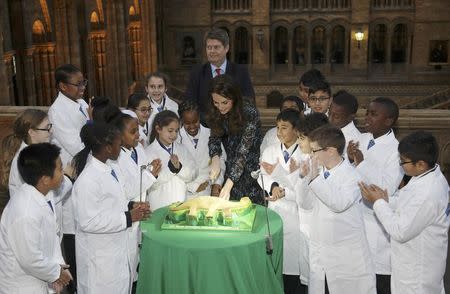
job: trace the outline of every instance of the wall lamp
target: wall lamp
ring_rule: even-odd
[[[359,30],[355,32],[355,39],[356,39],[358,43],[357,44],[359,50],[361,47],[361,42],[364,38],[364,31],[363,33],[361,29],[359,29]]]
[[[256,38],[258,42],[259,46],[261,50],[264,48],[264,31],[262,29],[258,29],[256,32]]]

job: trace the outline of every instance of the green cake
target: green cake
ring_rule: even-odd
[[[251,231],[255,217],[256,208],[248,197],[244,197],[239,201],[229,201],[221,198],[208,196],[201,196],[182,202],[177,202],[170,205],[161,229],[182,229],[205,230],[224,230],[247,231]]]

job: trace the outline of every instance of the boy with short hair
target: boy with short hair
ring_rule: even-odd
[[[420,131],[412,133],[401,140],[398,149],[400,156],[399,164],[407,175],[412,177],[408,184],[399,190],[399,195],[387,201],[388,197],[387,191],[375,185],[360,184],[363,197],[372,203],[375,214],[391,238],[392,255],[391,256],[392,270],[391,289],[393,294],[408,293],[445,293],[443,280],[446,264],[449,222],[449,186],[437,163],[439,149],[436,139],[429,133]]]
[[[283,99],[280,106],[280,112],[281,112],[286,109],[293,109],[298,111],[300,117],[303,117],[304,106],[302,102],[299,97],[291,95],[283,98]],[[280,144],[280,142],[277,136],[277,127],[275,126],[267,131],[264,137],[260,147],[260,154],[263,154],[264,150],[271,144]]]
[[[283,256],[283,275],[284,289],[286,294],[293,293],[306,293],[306,286],[300,284],[300,277],[305,285],[307,283],[308,267],[307,263],[299,263],[302,251],[307,249],[298,244],[306,244],[300,231],[300,225],[299,221],[302,217],[302,213],[298,209],[296,201],[295,185],[298,178],[299,172],[298,166],[300,162],[307,159],[308,155],[302,153],[297,142],[298,136],[298,130],[296,129],[301,119],[297,111],[293,109],[285,109],[278,114],[277,119],[277,134],[280,144],[270,144],[262,154],[261,158],[262,176],[264,179],[264,188],[260,177],[258,181],[260,185],[267,193],[269,202],[269,207],[277,212],[281,217],[283,221],[284,247]]]
[[[308,114],[312,112],[308,104],[309,89],[313,83],[317,80],[325,80],[325,78],[322,74],[318,69],[312,69],[307,71],[300,77],[299,82],[299,94],[304,104],[304,114]]]
[[[309,293],[376,293],[374,270],[364,230],[364,222],[360,206],[361,196],[358,185],[360,178],[355,169],[342,156],[345,144],[345,139],[342,131],[335,127],[325,126],[315,130],[308,135],[311,142],[312,156],[311,163],[302,163],[300,173],[303,179],[299,181],[297,192],[299,205],[304,209],[312,209],[312,214],[310,236],[310,266]],[[319,164],[324,167],[319,170]]]
[[[349,142],[351,141],[358,142],[361,135],[360,131],[356,127],[353,121],[354,121],[358,107],[358,102],[355,96],[349,93],[345,90],[339,90],[333,97],[329,112],[329,117],[330,123],[336,127],[340,128],[344,135],[346,141],[346,145],[344,151],[344,158],[348,158],[346,150]]]
[[[324,80],[317,79],[310,85],[309,90],[308,100],[308,104],[312,112],[316,112],[323,113],[328,115],[328,111],[332,101],[331,88],[328,82]]]
[[[399,110],[397,105],[393,100],[383,97],[378,97],[371,101],[368,107],[366,117],[366,129],[367,133],[362,134],[358,143],[350,141],[348,147],[348,153],[349,159],[353,161],[357,171],[363,177],[365,182],[376,185],[387,190],[389,196],[393,195],[397,189],[403,177],[403,172],[401,168],[398,164],[399,160],[399,155],[397,150],[398,142],[392,130],[393,126],[397,120],[399,115]],[[375,272],[377,275],[377,293],[390,293],[390,276],[391,272],[390,251],[390,245],[389,236],[384,229],[376,217],[372,208],[372,204],[364,200],[363,211],[366,229],[366,233],[375,267]]]
[[[58,292],[72,280],[72,276],[68,270],[62,256],[58,237],[54,202],[49,193],[52,190],[58,189],[63,179],[62,163],[59,155],[61,150],[56,146],[48,143],[31,144],[21,151],[18,160],[18,166],[19,172],[25,183],[20,188],[15,197],[10,199],[3,213],[0,224],[0,293],[15,293],[19,288],[21,293],[48,293],[48,283]]]

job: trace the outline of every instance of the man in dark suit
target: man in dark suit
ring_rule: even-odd
[[[205,40],[206,52],[208,62],[204,64],[194,66],[191,72],[185,95],[185,99],[193,99],[199,104],[201,121],[205,125],[205,116],[210,104],[208,95],[210,80],[216,76],[222,74],[230,75],[240,88],[242,95],[254,102],[255,94],[247,67],[243,65],[232,63],[226,59],[226,55],[229,49],[229,38],[227,32],[222,29],[213,29],[206,34]]]

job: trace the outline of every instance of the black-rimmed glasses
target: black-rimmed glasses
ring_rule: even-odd
[[[401,161],[400,159],[399,164],[401,166],[402,166],[409,163],[413,163],[413,161]]]
[[[86,87],[88,83],[88,81],[89,80],[85,79],[84,80],[76,84],[75,83],[65,82],[64,83],[74,86],[78,88]]]
[[[326,149],[326,146],[325,148],[315,149],[317,150],[312,150],[313,153],[315,153]]]
[[[325,101],[330,99],[330,96],[327,97],[325,96],[318,97],[312,96],[308,98],[308,101],[312,103],[314,103],[321,102],[319,103],[325,102]]]
[[[45,131],[50,132],[50,131],[52,128],[52,124],[50,124],[52,123],[48,124],[46,128],[33,128],[34,130]]]

